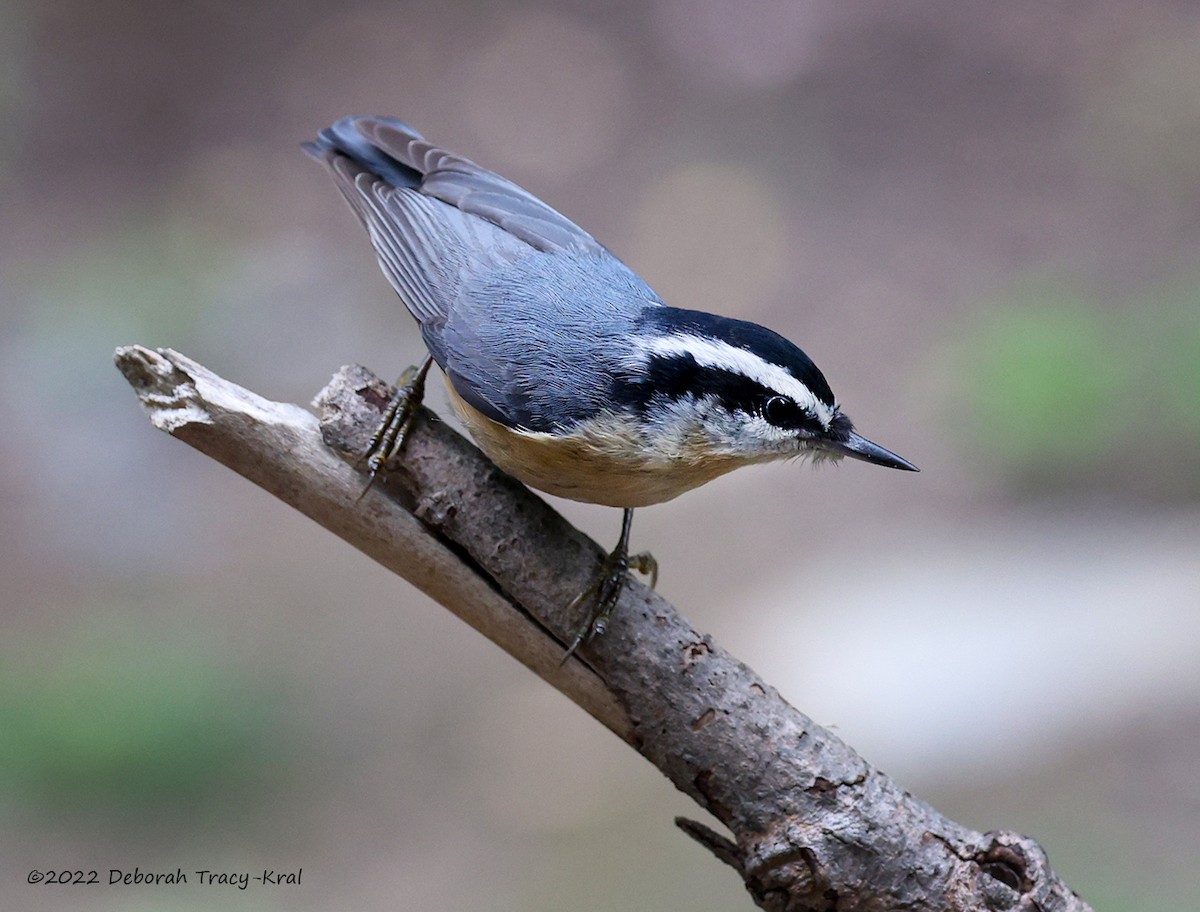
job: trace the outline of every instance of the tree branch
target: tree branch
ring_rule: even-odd
[[[1035,841],[1003,830],[980,834],[946,819],[861,759],[853,750],[791,706],[749,669],[696,630],[661,598],[635,581],[627,586],[606,634],[581,648],[579,657],[559,666],[565,644],[584,619],[564,610],[599,570],[604,552],[527,489],[498,470],[480,452],[425,409],[414,424],[399,465],[359,501],[365,478],[353,468],[391,395],[388,387],[361,367],[343,368],[316,400],[322,421],[297,406],[270,402],[220,378],[177,352],[132,346],[118,349],[115,359],[155,424],[267,489],[430,595],[532,669],[631,745],[730,830],[732,841],[697,823],[681,820],[681,827],[741,874],[755,902],[767,910],[878,912],[894,910],[1026,910],[1030,912],[1082,912],[1091,908],[1065,886]]]

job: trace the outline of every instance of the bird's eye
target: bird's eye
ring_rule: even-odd
[[[799,408],[793,401],[781,396],[773,396],[767,399],[763,407],[763,417],[770,423],[779,427],[784,427],[795,423],[799,415]]]

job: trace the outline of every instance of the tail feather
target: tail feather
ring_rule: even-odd
[[[423,172],[393,156],[361,131],[358,125],[363,118],[352,116],[341,119],[332,125],[319,131],[316,141],[301,143],[302,149],[317,160],[327,162],[340,155],[349,158],[361,169],[374,174],[393,186],[418,189],[424,176]],[[394,127],[402,130],[413,140],[423,142],[423,137],[399,121],[394,121]]]
[[[320,132],[316,140],[302,145],[305,151],[337,172],[339,164],[349,164],[351,170],[361,171],[394,188],[411,189],[495,225],[531,247],[546,252],[566,250],[596,254],[608,253],[591,235],[522,188],[471,161],[433,145],[405,123],[393,118],[366,116],[345,117]]]

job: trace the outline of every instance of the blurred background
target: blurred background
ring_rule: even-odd
[[[359,362],[390,378],[423,353],[413,324],[380,275],[363,230],[299,143],[345,113],[388,113],[525,186],[597,235],[672,303],[758,320],[793,338],[819,363],[861,432],[922,466],[917,477],[851,464],[814,470],[794,464],[745,470],[637,517],[634,546],[656,552],[664,594],[804,710],[949,816],[978,829],[1013,828],[1039,838],[1059,872],[1099,910],[1195,910],[1200,754],[1200,7],[1178,0],[981,4],[942,0],[666,0],[331,3],[109,0],[4,0],[0,5],[0,556],[0,907],[30,909],[750,909],[738,880],[672,827],[674,814],[701,814],[646,763],[489,643],[337,539],[148,424],[110,360],[116,344],[171,346],[268,397],[307,403],[341,364]],[[28,869],[122,869],[304,870],[301,887],[29,887]],[[562,509],[608,548],[618,535],[618,511],[563,503]]]

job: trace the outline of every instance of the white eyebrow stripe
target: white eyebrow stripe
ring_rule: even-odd
[[[804,384],[783,368],[764,359],[755,353],[729,344],[723,341],[697,335],[676,333],[671,335],[639,339],[640,344],[647,357],[654,355],[667,357],[689,355],[701,366],[718,368],[742,375],[787,396],[816,416],[823,426],[828,427],[833,417],[834,410],[824,403]]]

